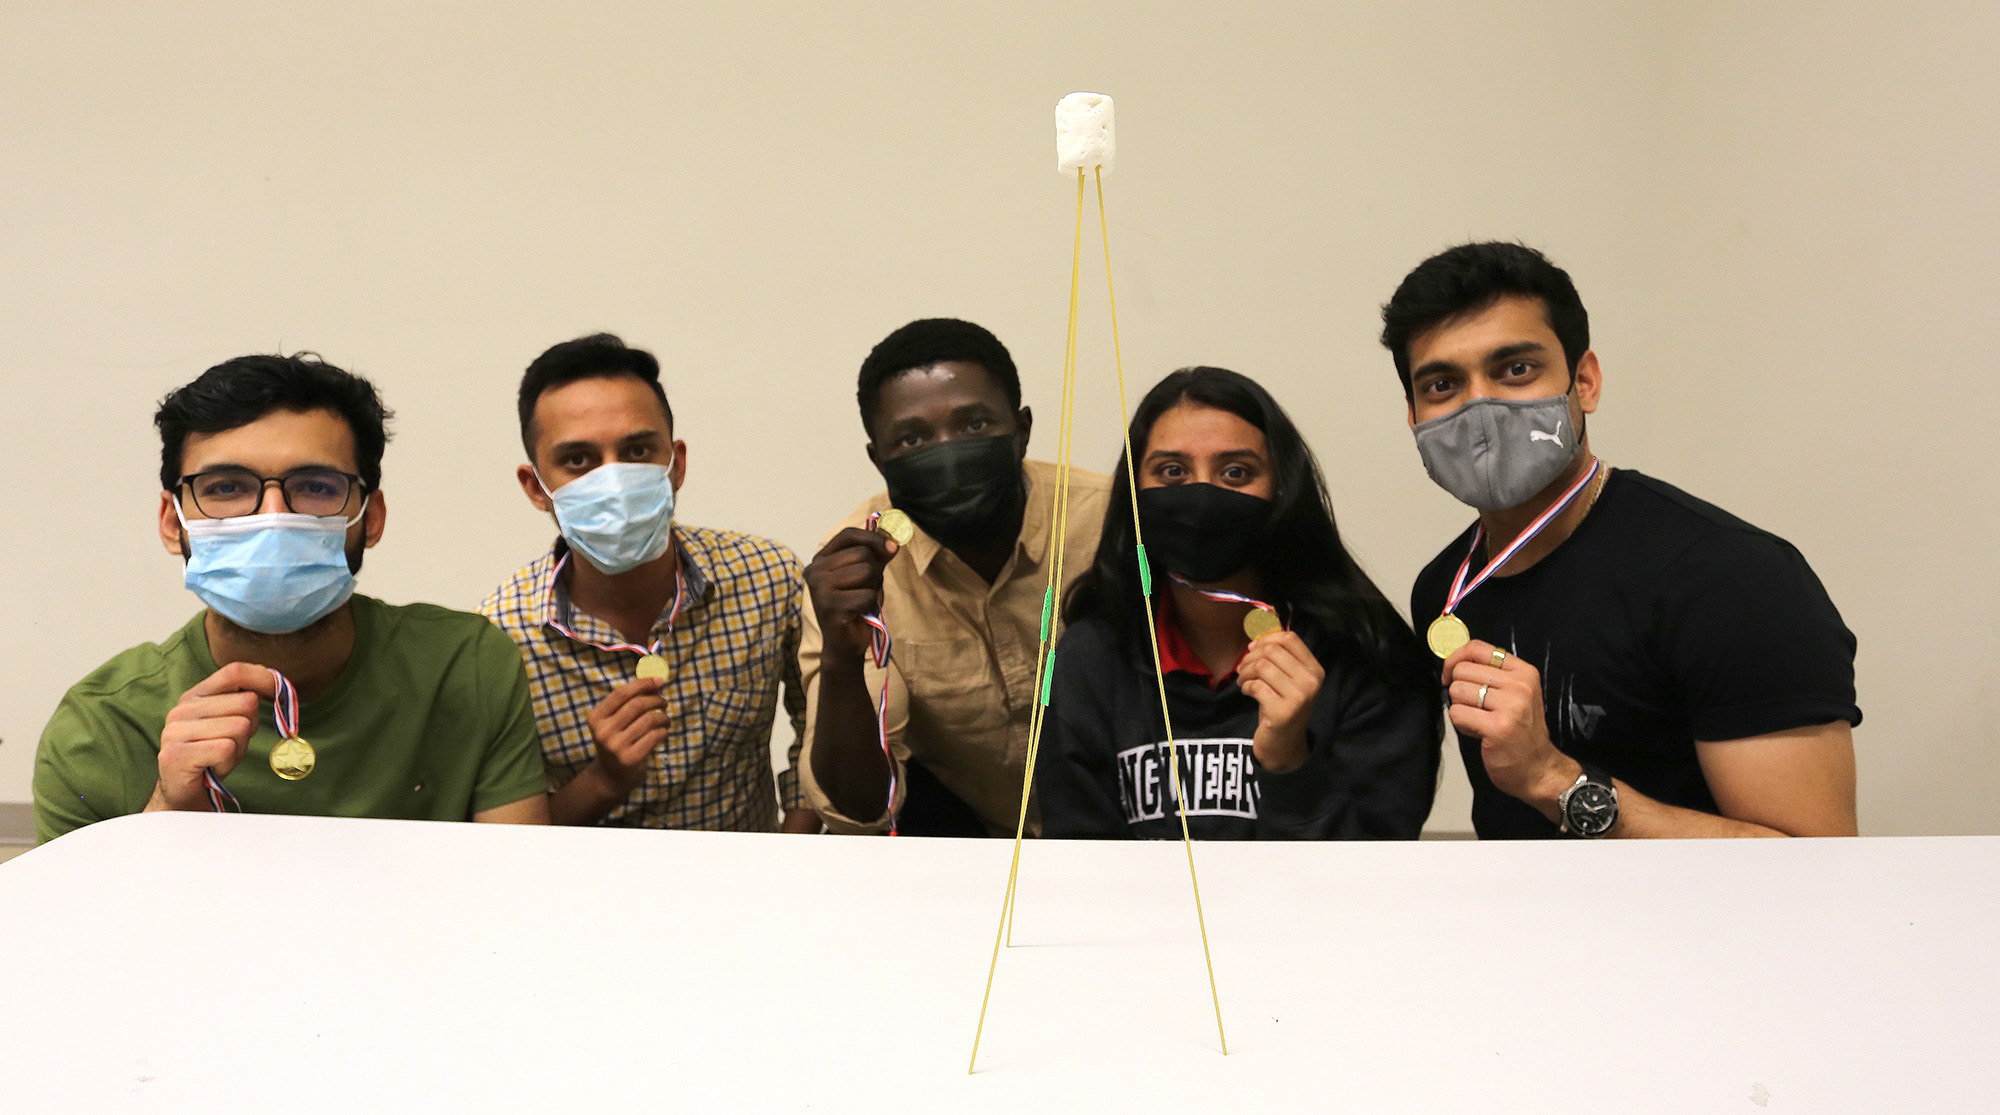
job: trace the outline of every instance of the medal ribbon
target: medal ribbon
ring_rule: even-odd
[[[276,691],[273,702],[273,714],[278,734],[281,740],[299,737],[300,703],[295,687],[280,671],[266,667],[274,678]],[[203,774],[206,792],[213,811],[220,813],[226,811],[244,812],[238,799],[224,787],[211,768],[204,768]]]
[[[569,626],[553,618],[553,602],[559,576],[572,556],[566,552],[552,570],[546,590],[550,599],[552,616],[547,622],[552,627],[572,640],[608,653],[631,651],[643,655],[660,655],[666,644],[666,637],[656,640],[650,647],[627,643],[598,643],[584,638]],[[676,561],[676,587],[674,603],[668,617],[668,637],[672,633],[682,609],[684,600],[685,582],[681,567]]]
[[[1170,579],[1176,583],[1189,588],[1207,598],[1218,601],[1248,604],[1255,608],[1277,614],[1277,609],[1273,605],[1242,594],[1224,590],[1212,590],[1201,588],[1178,574],[1169,573]]]
[[[876,667],[884,673],[876,705],[878,737],[890,775],[888,802],[893,806],[897,786],[896,767],[888,741],[886,724],[888,683],[887,667],[890,661],[892,640],[879,608],[875,613],[862,615],[862,619],[870,628],[870,655]],[[867,518],[866,529],[875,530],[881,513],[871,513]],[[896,820],[892,812],[889,835],[898,835]],[[886,591],[880,597],[886,599]]]
[[[1483,524],[1476,528],[1472,543],[1454,578],[1442,615],[1452,615],[1462,600],[1500,569],[1521,549],[1531,541],[1572,503],[1597,475],[1603,466],[1601,459],[1593,457],[1590,468],[1481,570],[1468,584],[1466,580],[1471,560],[1478,551],[1484,536]]]

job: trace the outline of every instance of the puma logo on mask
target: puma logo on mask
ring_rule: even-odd
[[[1530,429],[1529,434],[1530,443],[1540,440],[1545,440],[1553,443],[1560,447],[1562,443],[1560,432],[1563,421],[1559,418],[1554,432],[1545,432]]]

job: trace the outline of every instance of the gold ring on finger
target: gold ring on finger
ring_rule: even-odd
[[[1497,669],[1502,667],[1505,661],[1509,656],[1507,652],[1503,649],[1495,648],[1491,657],[1491,666]]]

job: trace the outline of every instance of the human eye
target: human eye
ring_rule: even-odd
[[[991,428],[992,424],[990,419],[983,417],[976,417],[965,421],[964,430],[968,433],[981,433]]]
[[[1240,486],[1248,483],[1255,479],[1256,475],[1255,470],[1240,463],[1227,466],[1220,475],[1232,486]]]
[[[1449,397],[1457,385],[1449,376],[1438,375],[1419,381],[1417,388],[1418,394],[1427,399],[1441,399]]]
[[[195,484],[196,495],[200,498],[219,499],[241,498],[248,490],[248,485],[243,477],[230,474],[196,477]]]
[[[622,459],[629,462],[638,462],[645,461],[651,458],[653,451],[652,447],[648,445],[633,445],[624,447],[621,455]]]
[[[337,498],[344,495],[346,486],[344,478],[325,474],[301,474],[293,480],[294,489],[298,494],[323,499]]]

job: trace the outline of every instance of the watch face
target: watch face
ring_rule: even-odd
[[[1576,786],[1569,796],[1565,809],[1565,818],[1571,830],[1582,836],[1593,837],[1602,835],[1612,827],[1617,817],[1617,802],[1615,792],[1611,786],[1595,782],[1586,782]]]

